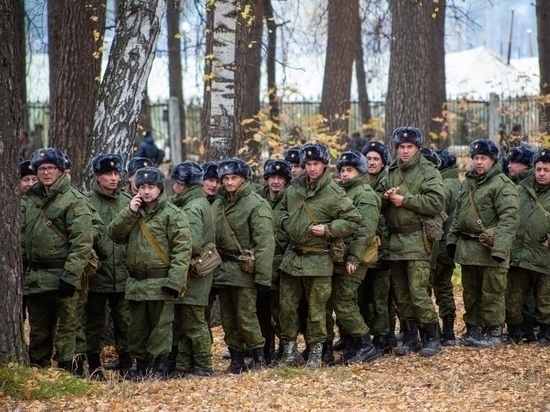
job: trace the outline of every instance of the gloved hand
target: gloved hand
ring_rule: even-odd
[[[499,264],[504,262],[507,259],[497,256],[491,256],[493,260],[499,263]]]
[[[68,283],[63,280],[60,280],[58,291],[59,291],[59,297],[62,298],[73,297],[76,289],[75,286],[72,285]]]
[[[166,293],[170,295],[175,299],[177,299],[179,295],[179,291],[178,291],[167,286],[162,286],[161,289],[164,293]]]
[[[257,294],[258,297],[265,296],[267,296],[270,292],[271,289],[270,286],[267,286],[256,283],[255,286],[256,286]]]
[[[456,248],[457,248],[456,244],[447,244],[446,247],[447,253],[449,257],[454,258],[456,253]]]

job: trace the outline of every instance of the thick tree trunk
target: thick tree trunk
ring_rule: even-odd
[[[540,92],[543,98],[542,99],[540,122],[540,126],[543,133],[550,134],[550,2],[546,0],[537,0],[536,5],[536,9],[538,32],[538,46],[540,77]]]
[[[62,53],[62,36],[64,9],[67,0],[47,0],[48,12],[48,47],[49,69],[49,80],[50,104],[56,100],[58,68],[59,70],[60,60]]]
[[[280,98],[277,94],[276,67],[277,30],[277,24],[275,21],[271,0],[263,0],[265,18],[268,32],[267,37],[266,73],[267,77],[267,82],[269,105],[269,117],[273,125],[271,129],[271,134],[280,135],[280,128],[278,127],[280,123]]]
[[[389,139],[394,129],[401,126],[412,126],[420,129],[426,142],[432,126],[433,103],[432,96],[432,77],[430,65],[432,61],[430,57],[435,41],[430,35],[434,33],[433,4],[422,4],[414,0],[390,0],[390,9],[392,16],[391,55],[390,62],[388,91],[386,103],[386,135]]]
[[[218,0],[211,6],[210,13],[213,13],[213,31],[208,35],[213,35],[212,56],[206,55],[207,67],[210,59],[212,65],[210,95],[211,111],[204,116],[210,115],[209,136],[209,143],[207,149],[207,158],[216,161],[236,155],[235,122],[235,69],[236,8],[235,0]]]
[[[444,44],[445,32],[445,22],[446,0],[439,0],[437,9],[432,17],[433,23],[430,27],[433,29],[433,35],[429,36],[432,40],[431,51],[427,56],[432,60],[428,65],[431,70],[431,79],[428,86],[430,91],[431,104],[432,110],[431,114],[432,120],[432,127],[430,131],[433,133],[430,140],[433,146],[437,146],[437,148],[444,148],[448,146],[446,125],[444,115],[444,111],[446,107],[445,66],[445,48]]]
[[[154,57],[163,14],[166,8],[166,0],[149,0],[145,2],[137,0],[123,0],[121,4],[120,17],[117,21],[116,30],[105,74],[100,87],[98,101],[95,109],[93,130],[92,137],[89,141],[85,165],[83,169],[83,181],[87,180],[89,170],[92,157],[100,153],[117,152],[128,158],[132,153],[132,147],[137,133],[145,90]]]
[[[355,64],[359,103],[362,125],[367,125],[370,121],[372,117],[370,108],[370,104],[367,89],[367,83],[364,62],[362,38],[362,20],[358,13],[357,19],[355,47]]]
[[[21,129],[29,130],[29,112],[27,104],[26,72],[26,41],[25,18],[25,9],[24,0],[17,0],[14,2],[15,12],[15,20],[17,48],[17,58],[19,78],[19,87],[20,109],[21,113],[20,118],[20,125]]]
[[[350,25],[355,27],[359,9],[359,0],[333,0],[328,3],[328,35],[327,48],[320,113],[328,122],[329,132],[341,134],[340,142],[344,143],[348,130],[348,122],[353,64],[355,57],[356,29],[349,30]]]
[[[94,108],[96,101],[99,85],[98,78],[101,73],[101,61],[105,23],[105,0],[91,0],[84,2],[77,0],[70,0],[65,3],[62,36],[62,52],[59,57],[55,99],[51,103],[50,144],[66,153],[72,161],[74,183],[78,185],[80,177],[80,172],[85,155],[86,146],[92,129]]]
[[[20,110],[19,101],[19,79],[17,53],[17,43],[14,16],[15,3],[19,0],[0,0],[0,60],[0,138],[0,186],[2,190],[2,200],[0,204],[0,315],[0,364],[5,364],[12,361],[24,363],[28,362],[26,348],[23,336],[22,294],[20,232],[21,234],[20,219],[19,173],[19,142],[18,135]]]
[[[181,142],[186,136],[186,118],[183,91],[182,76],[181,45],[181,34],[179,29],[181,8],[181,0],[168,0],[167,5],[168,50],[169,54],[169,83],[170,97],[178,99],[179,124],[181,135],[178,140]],[[180,143],[182,156],[185,158],[184,144]]]

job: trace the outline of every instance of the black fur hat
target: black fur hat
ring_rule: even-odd
[[[439,168],[439,170],[444,170],[450,167],[456,166],[457,160],[456,156],[452,153],[446,150],[442,149],[439,149],[435,151],[441,160],[441,164]]]
[[[72,168],[72,162],[66,153],[63,153],[65,164],[64,170],[71,170]]]
[[[284,159],[290,163],[291,164],[300,164],[300,147],[296,146],[288,149],[285,153]]]
[[[398,148],[399,145],[405,143],[411,143],[415,145],[419,148],[422,146],[423,140],[422,134],[420,130],[416,128],[412,127],[399,127],[393,131],[392,138],[393,143],[395,148]]]
[[[249,165],[241,159],[237,158],[232,158],[223,160],[218,163],[218,177],[220,180],[226,175],[240,175],[246,179],[250,179],[251,173],[251,169]]]
[[[377,152],[380,156],[385,167],[386,166],[392,163],[392,157],[389,151],[388,147],[381,142],[377,141],[371,141],[364,146],[362,150],[362,154],[367,157],[367,153],[372,151]]]
[[[324,144],[318,143],[308,143],[300,148],[300,165],[303,169],[307,161],[320,161],[325,164],[328,164],[330,157],[328,149]]]
[[[43,148],[35,151],[31,156],[31,160],[30,160],[32,168],[36,172],[38,167],[43,164],[48,163],[54,164],[62,170],[65,170],[66,164],[64,155],[59,149],[55,148]]]
[[[201,166],[194,162],[190,161],[186,161],[177,164],[172,172],[171,177],[172,179],[181,184],[186,186],[201,185],[203,181],[204,172]]]
[[[144,157],[134,157],[128,162],[127,169],[127,173],[128,177],[129,177],[135,174],[138,169],[145,167],[154,167],[154,163],[148,158]]]
[[[476,155],[485,155],[491,158],[496,162],[499,157],[499,148],[498,144],[494,141],[489,139],[478,139],[470,144],[470,157],[472,158]]]
[[[164,185],[166,180],[164,173],[156,167],[142,167],[135,172],[134,183],[137,188],[141,185],[145,184],[149,184],[157,186],[161,189],[164,189]]]
[[[421,148],[420,151],[422,155],[423,156],[428,160],[431,162],[439,169],[441,165],[441,160],[440,158],[435,151],[429,148]]]
[[[535,150],[531,146],[525,145],[519,145],[521,146],[510,148],[508,154],[508,158],[509,162],[516,162],[521,163],[529,167],[529,168],[533,167],[533,162],[535,154]]]
[[[202,166],[202,168],[204,172],[203,180],[211,178],[218,179],[218,164],[215,162],[205,162]]]
[[[37,175],[31,166],[31,162],[28,160],[26,160],[20,163],[20,178],[22,178],[29,175]]]
[[[102,154],[101,155],[95,156],[92,160],[92,172],[96,175],[100,175],[114,170],[115,171],[122,172],[123,168],[123,160],[120,154]]]
[[[291,179],[291,166],[289,162],[285,160],[275,159],[268,159],[264,165],[264,169],[263,174],[265,181],[270,177],[268,176],[276,175],[280,176],[286,179],[288,183]]]
[[[345,166],[351,166],[357,169],[360,173],[365,174],[367,170],[368,164],[366,157],[363,154],[356,150],[349,150],[351,151],[346,151],[341,154],[338,159],[336,165],[338,171]]]
[[[533,164],[535,164],[540,161],[548,163],[550,163],[550,148],[543,148],[538,151],[534,157],[534,161]]]

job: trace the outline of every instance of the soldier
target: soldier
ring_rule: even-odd
[[[510,148],[508,155],[508,166],[507,164],[508,175],[513,182],[517,184],[523,180],[530,177],[534,174],[533,165],[533,161],[535,154],[534,149],[527,145],[522,145]]]
[[[442,181],[439,173],[431,162],[423,157],[419,151],[423,141],[421,131],[412,127],[400,127],[393,131],[392,140],[397,151],[398,158],[390,165],[387,177],[382,184],[383,196],[382,210],[389,233],[385,247],[389,252],[388,258],[390,262],[391,280],[395,295],[397,306],[402,316],[404,329],[403,345],[394,351],[399,356],[407,355],[412,351],[420,351],[421,356],[433,356],[441,351],[438,317],[428,291],[432,245],[424,231],[423,220],[431,218],[444,211],[445,194]],[[423,325],[422,342],[418,340],[418,325]]]
[[[250,348],[253,358],[252,367],[256,370],[266,365],[263,347],[265,343],[256,314],[256,306],[257,296],[263,297],[268,295],[270,291],[274,250],[274,242],[273,221],[271,209],[264,199],[252,190],[249,167],[245,162],[237,158],[222,160],[218,165],[218,176],[223,186],[217,193],[218,198],[213,205],[216,222],[216,244],[223,261],[215,272],[214,285],[219,288],[220,310],[225,343],[228,345],[232,361],[227,371],[236,374],[245,371],[244,352]]]
[[[499,147],[493,140],[478,139],[470,144],[470,156],[473,160],[473,166],[466,172],[466,179],[462,183],[452,224],[447,239],[447,249],[449,256],[454,258],[455,262],[461,264],[464,305],[466,311],[464,315],[467,331],[462,338],[463,344],[468,346],[485,347],[502,344],[502,328],[505,318],[505,296],[510,253],[518,225],[518,200],[517,189],[511,180],[502,173],[498,161]]]
[[[204,194],[211,205],[216,199],[216,193],[219,189],[221,187],[221,183],[218,177],[218,166],[216,162],[205,162],[202,167],[204,174],[203,182],[202,186]]]
[[[534,159],[535,168],[534,175],[519,183],[518,188],[520,211],[520,221],[519,228],[512,247],[506,299],[506,319],[508,326],[508,336],[515,342],[521,342],[522,307],[529,293],[534,289],[537,311],[537,320],[540,326],[540,330],[538,338],[538,346],[545,347],[550,346],[550,264],[550,245],[550,148],[539,150]]]
[[[332,352],[332,343],[334,332],[334,321],[332,316],[333,308],[340,325],[343,336],[347,336],[343,360],[343,364],[352,364],[360,362],[370,362],[380,357],[372,342],[369,329],[362,317],[359,309],[357,291],[367,272],[367,267],[361,264],[365,251],[376,233],[379,218],[381,202],[380,198],[369,185],[366,174],[368,164],[365,156],[355,150],[342,152],[337,161],[337,168],[340,174],[341,186],[362,216],[362,224],[357,231],[345,238],[347,254],[344,262],[334,264],[331,297],[327,306],[327,332],[329,339],[327,340],[328,352]]]
[[[44,148],[33,152],[31,159],[31,165],[40,182],[27,191],[27,199],[22,206],[22,251],[23,261],[26,268],[23,279],[23,291],[26,296],[30,327],[30,337],[29,353],[31,363],[44,367],[49,365],[54,345],[59,368],[75,373],[78,365],[73,360],[76,349],[76,331],[78,324],[76,305],[85,268],[92,253],[93,237],[91,212],[85,197],[71,186],[69,179],[64,172],[65,162],[62,152],[55,148]]]
[[[32,168],[30,160],[27,160],[20,163],[20,196],[24,196],[27,190],[34,186],[38,181],[36,174]]]
[[[284,159],[291,164],[291,178],[294,179],[304,171],[300,163],[300,154],[299,156],[300,147],[295,146],[290,148],[285,152]]]
[[[301,299],[305,296],[308,308],[307,326],[305,338],[310,347],[307,366],[314,369],[321,368],[322,344],[327,340],[326,317],[326,305],[331,294],[331,279],[333,271],[333,261],[329,252],[328,241],[348,236],[356,230],[361,223],[361,216],[343,190],[332,179],[328,168],[329,158],[328,148],[319,142],[302,146],[300,150],[300,165],[306,171],[293,180],[285,192],[282,202],[282,211],[280,219],[280,227],[285,232],[290,244],[287,248],[281,265],[280,294],[280,311],[281,332],[284,348],[281,364],[285,366],[304,363],[303,356],[298,352],[296,339],[299,329],[298,305]]]
[[[128,163],[126,173],[127,171],[127,177],[128,185],[126,189],[127,194],[133,197],[139,192],[133,181],[135,173],[141,168],[146,167],[155,167],[153,163],[150,159],[143,157],[133,157]]]
[[[130,314],[130,322],[128,332],[128,344],[131,357],[136,359],[136,373],[126,375],[127,380],[139,380],[143,378],[162,379],[166,377],[168,370],[168,356],[172,347],[172,324],[174,317],[174,302],[186,289],[188,267],[191,255],[191,247],[189,227],[187,218],[183,212],[167,200],[164,193],[165,176],[160,170],[153,167],[145,167],[136,171],[133,182],[139,191],[131,200],[128,208],[122,209],[108,227],[108,236],[116,243],[126,245],[126,263],[129,273],[125,290],[125,297],[129,300]]]
[[[207,273],[199,277],[191,268],[188,274],[187,290],[184,296],[176,302],[173,328],[174,332],[173,345],[176,350],[175,369],[169,376],[173,378],[179,378],[189,374],[196,376],[209,376],[213,373],[210,329],[205,314],[213,278],[213,272]],[[203,169],[194,162],[186,161],[176,165],[171,176],[174,181],[173,187],[175,195],[170,200],[187,215],[191,234],[192,250],[192,256],[199,256],[206,245],[214,243],[215,237],[215,225],[213,211],[203,192]]]
[[[129,354],[127,337],[129,321],[129,309],[128,302],[125,298],[125,287],[128,276],[125,260],[125,251],[123,246],[115,244],[105,233],[97,246],[97,251],[100,258],[101,264],[96,273],[89,281],[88,298],[85,307],[86,316],[85,331],[87,346],[87,354],[90,376],[101,381],[105,379],[101,370],[100,353],[102,348],[101,341],[105,327],[105,310],[107,303],[110,308],[110,315],[113,321],[115,345],[119,357],[116,364],[110,367],[120,370],[121,377],[125,375],[132,366],[132,360]],[[95,178],[91,190],[86,194],[93,207],[99,214],[104,224],[108,225],[122,209],[128,207],[131,197],[119,189],[120,176],[123,169],[123,158],[118,154],[103,154],[92,158],[92,171]]]
[[[445,190],[445,211],[448,216],[447,220],[443,224],[443,235],[438,243],[435,244],[434,252],[432,255],[432,278],[431,282],[439,310],[439,315],[443,322],[443,326],[441,336],[441,342],[443,346],[453,346],[456,342],[456,338],[454,332],[454,322],[456,315],[456,308],[453,290],[452,277],[455,266],[453,259],[448,254],[446,248],[446,239],[452,222],[456,207],[456,202],[461,183],[458,176],[457,159],[455,155],[442,149],[436,152],[441,160],[439,168],[442,177]]]
[[[268,299],[264,298],[257,299],[257,312],[263,336],[267,340],[264,349],[267,364],[271,363],[274,353],[275,333],[279,338],[279,344],[281,341],[279,315],[280,314],[279,279],[279,266],[281,263],[288,243],[284,233],[280,229],[276,224],[274,232],[275,249],[271,282],[271,290]],[[277,223],[281,213],[281,201],[283,197],[285,189],[291,178],[291,167],[290,163],[284,160],[274,159],[268,159],[264,165],[263,176],[267,183],[259,193],[269,204],[273,212],[274,221]],[[280,345],[279,356],[282,356],[282,345]]]

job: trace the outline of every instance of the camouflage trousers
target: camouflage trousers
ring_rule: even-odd
[[[87,352],[96,353],[100,353],[102,348],[102,339],[106,322],[105,313],[107,303],[110,309],[110,315],[113,321],[115,346],[118,354],[128,352],[128,331],[130,315],[128,302],[124,296],[124,292],[116,293],[105,293],[89,292],[87,302],[85,308],[87,318],[85,325],[85,330],[87,346]]]
[[[78,354],[82,354],[86,353],[87,347],[87,343],[85,331],[85,326],[87,315],[85,309],[85,303],[86,303],[81,294],[77,291],[74,295],[78,294],[75,306],[75,308],[77,315],[77,323],[75,331],[76,341],[76,347],[75,352]]]
[[[452,277],[455,266],[442,263],[438,261],[435,265],[435,267],[432,272],[430,293],[432,288],[435,296],[436,302],[439,308],[439,314],[440,318],[444,318],[448,316],[456,317],[456,308],[453,289]]]
[[[335,323],[332,314],[334,310],[342,333],[352,337],[361,337],[370,331],[361,315],[358,303],[358,288],[361,284],[361,280],[357,278],[343,274],[334,274],[332,278],[332,289],[331,296],[327,304],[326,314],[327,328],[327,340],[334,340],[334,329]]]
[[[464,320],[467,325],[484,327],[499,326],[503,325],[505,320],[505,299],[507,280],[507,269],[496,267],[488,267],[468,265],[462,265],[462,276],[463,296],[465,308]]]
[[[395,295],[396,303],[400,314],[404,320],[414,321],[421,324],[438,322],[438,316],[431,298],[428,294],[428,289],[430,277],[430,261],[414,261],[390,261],[391,281]]]
[[[298,307],[303,296],[307,301],[308,312],[306,324],[306,332],[305,337],[308,344],[323,342],[327,339],[326,317],[326,306],[331,294],[331,290],[332,276],[293,276],[285,272],[281,272],[280,291],[280,314],[281,334],[282,340],[296,340],[300,328],[299,312]]]
[[[208,371],[212,371],[212,358],[210,329],[205,316],[206,307],[202,306],[182,304],[175,304],[175,312],[173,326],[173,339],[174,345],[178,344],[178,353],[176,363],[177,369],[188,372],[191,372],[195,368],[199,368]]]
[[[251,288],[232,286],[224,286],[220,291],[220,310],[222,326],[224,333],[224,340],[227,346],[238,351],[244,351],[248,349],[254,349],[261,348],[265,345],[265,340],[262,335],[260,326],[256,312],[257,293],[255,288]]]
[[[525,303],[533,290],[535,291],[536,313],[536,320],[541,324],[550,325],[550,275],[530,270],[517,267],[512,267],[509,272],[507,289],[506,294],[506,323],[513,325],[521,324],[524,319],[523,308]]]
[[[358,290],[358,295],[359,305],[363,318],[370,329],[373,335],[385,335],[389,333],[390,328],[389,324],[390,318],[390,312],[389,308],[393,301],[393,297],[390,297],[391,282],[389,271],[376,268],[369,268],[363,281]]]
[[[137,301],[129,300],[130,320],[128,330],[128,346],[131,357],[144,360],[164,355],[168,355],[171,352],[173,335],[172,330],[172,325],[174,318],[174,304],[158,300],[151,301]]]
[[[56,360],[61,363],[72,360],[76,352],[76,330],[78,322],[76,308],[79,293],[75,292],[74,297],[60,298],[57,290],[43,293],[28,295],[26,300],[30,327],[29,344],[29,350],[30,362],[42,366],[49,366],[54,346],[56,350]]]

